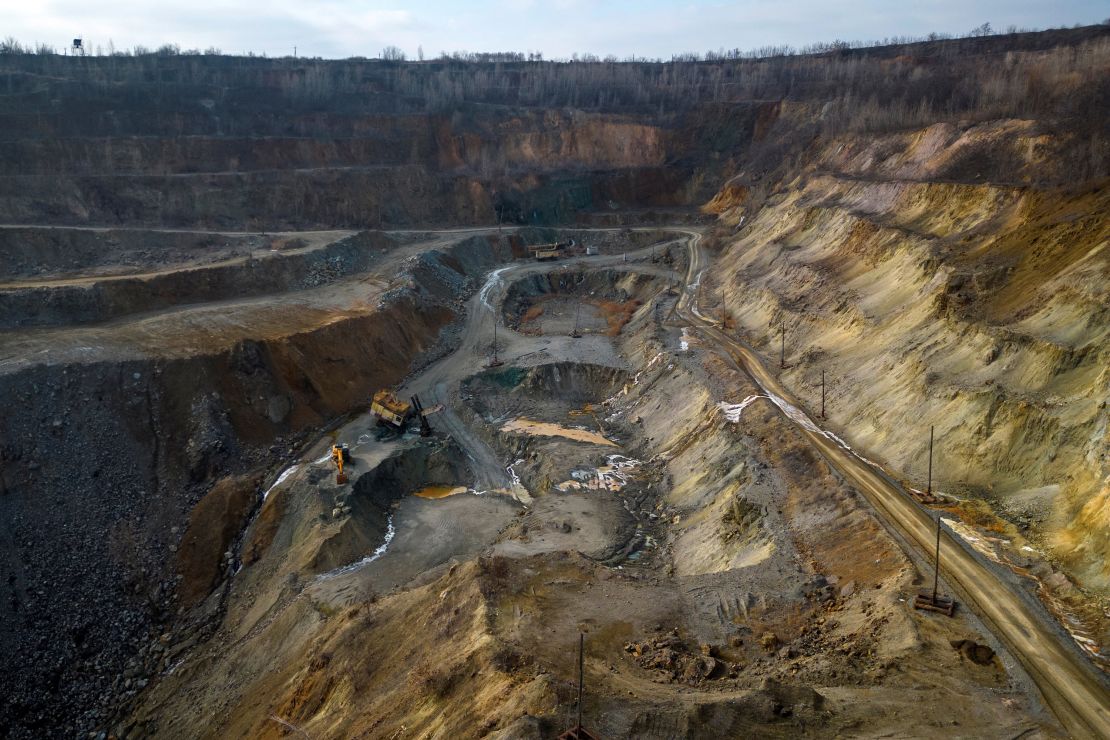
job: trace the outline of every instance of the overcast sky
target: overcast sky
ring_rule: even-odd
[[[549,58],[585,53],[666,57],[675,53],[786,44],[799,47],[816,41],[880,39],[900,35],[922,36],[932,31],[962,34],[987,21],[998,31],[1008,27],[1037,28],[1100,22],[1110,16],[1110,4],[1105,0],[843,0],[834,3],[817,0],[735,1],[685,0],[495,0],[394,2],[385,0],[91,0],[0,0],[0,36],[11,36],[23,42],[45,42],[60,48],[76,36],[84,36],[87,46],[154,47],[173,42],[185,49],[217,47],[228,53],[256,52],[276,56],[291,54],[295,45],[300,55],[326,57],[377,56],[385,45],[397,45],[412,57],[420,46],[429,58],[443,51],[540,51]]]

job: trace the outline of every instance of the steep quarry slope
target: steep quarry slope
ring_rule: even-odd
[[[442,59],[417,64],[370,60],[269,59],[166,54],[102,57],[0,54],[0,223],[181,226],[196,229],[371,228],[417,224],[552,223],[632,209],[638,219],[679,218],[674,209],[702,204],[736,170],[788,168],[815,133],[886,128],[965,117],[975,120],[1050,112],[1076,115],[1099,95],[1099,77],[1085,62],[1090,49],[1106,43],[1107,26],[1065,30],[752,59],[733,58],[697,63],[625,63]]]
[[[476,103],[446,112],[376,91],[391,84],[391,66],[370,63],[314,62],[248,64],[218,57],[183,60],[169,58],[104,60],[0,60],[0,73],[9,93],[0,108],[0,222],[27,223],[181,226],[194,228],[377,227],[416,224],[456,225],[492,222],[499,213],[503,220],[533,223],[563,220],[582,207],[686,205],[706,193],[690,190],[692,164],[668,168],[682,153],[669,122],[611,111],[545,110]],[[302,95],[305,73],[333,77],[312,97]],[[161,75],[161,84],[150,85],[148,75]]]
[[[222,573],[222,551],[236,538],[257,498],[258,473],[291,454],[308,433],[358,406],[378,387],[391,385],[430,357],[443,329],[456,319],[455,297],[501,257],[497,239],[451,237],[401,246],[380,234],[361,234],[318,249],[314,259],[298,253],[137,279],[121,291],[138,299],[125,316],[84,326],[88,307],[83,301],[59,300],[53,316],[72,325],[4,332],[0,337],[0,406],[13,411],[0,418],[0,551],[4,565],[4,597],[0,602],[0,682],[4,699],[0,724],[33,735],[96,726],[126,689],[134,692],[128,666],[153,629],[172,620],[179,605],[174,558],[190,516],[224,527],[205,550],[218,560],[203,567],[202,585]],[[216,490],[207,515],[190,510],[221,475],[248,473],[238,484]],[[174,306],[173,294],[209,299],[208,303]],[[236,299],[237,286],[279,292]],[[134,289],[176,280],[180,287],[164,292]]]
[[[483,361],[496,305],[467,301],[489,272],[527,254],[522,245],[573,237],[615,255],[648,245],[645,233],[500,229],[497,225],[719,223],[701,297],[708,312],[724,303],[736,328],[769,350],[768,327],[786,322],[790,349],[786,383],[813,399],[821,367],[829,373],[832,422],[839,434],[914,482],[921,482],[927,425],[938,427],[937,481],[988,547],[1003,542],[1107,645],[1105,611],[1069,581],[1107,591],[1107,204],[1110,26],[695,63],[312,60],[179,55],[88,57],[0,54],[0,476],[0,728],[19,738],[127,728],[170,736],[285,733],[301,723],[323,736],[397,736],[405,728],[457,734],[547,735],[565,725],[574,634],[588,626],[598,646],[588,669],[605,693],[591,706],[610,735],[766,734],[900,732],[903,716],[942,691],[970,733],[1056,731],[1024,694],[1023,679],[1008,656],[972,661],[992,639],[969,617],[937,627],[905,610],[918,574],[863,505],[767,408],[737,437],[715,405],[747,384],[719,361],[684,353],[692,338],[665,327],[682,267],[677,248],[649,267],[611,259],[605,270],[523,282],[505,311],[520,361],[586,362],[631,375],[620,421],[600,420],[593,400],[549,423],[596,427],[604,442],[584,460],[566,438],[534,444],[474,410],[444,408],[438,422],[505,495],[417,498],[367,508],[325,489],[328,435],[375,390],[437,363],[457,372]],[[305,583],[379,545],[393,531],[396,556],[314,591]],[[436,404],[453,400],[438,376],[418,389]],[[470,233],[408,234],[401,228],[477,225]],[[295,464],[290,492],[259,495]],[[521,479],[542,494],[524,511]],[[1061,561],[1051,567],[1021,554],[1042,550]],[[473,526],[458,528],[455,514],[474,506]],[[643,480],[619,494],[634,462]],[[608,459],[613,444],[638,457]],[[447,354],[466,343],[465,365]]]
[[[604,737],[782,737],[950,733],[1051,736],[1059,730],[1024,693],[1020,671],[967,614],[951,619],[922,615],[906,603],[921,576],[860,498],[807,449],[794,428],[765,400],[730,423],[717,405],[754,389],[739,372],[665,322],[676,299],[646,255],[639,264],[614,263],[657,279],[639,281],[637,310],[617,334],[596,331],[571,342],[559,332],[536,336],[505,329],[502,368],[482,369],[480,356],[464,345],[447,359],[465,391],[445,402],[512,467],[530,494],[527,505],[498,491],[466,491],[472,460],[439,439],[372,435],[361,418],[338,430],[338,439],[353,443],[352,485],[338,487],[314,448],[269,495],[243,541],[243,567],[209,603],[225,597],[226,609],[210,639],[201,642],[187,619],[161,638],[164,649],[147,659],[159,668],[134,713],[115,726],[121,736],[210,737],[553,737],[572,724],[577,635],[586,632],[586,724]],[[543,286],[562,296],[632,281],[607,269]],[[504,421],[519,414],[561,428],[571,436],[509,431]],[[540,287],[531,275],[504,286],[507,297]],[[427,484],[464,489],[441,498],[421,498]],[[585,344],[601,364],[574,362]]]
[[[746,209],[735,191],[716,200],[729,227],[722,235],[713,289],[747,338],[777,356],[785,325],[787,365],[782,377],[817,409],[822,369],[827,373],[829,419],[842,436],[922,489],[926,478],[929,426],[936,426],[935,487],[967,501],[958,507],[969,521],[1008,538],[1023,537],[1058,560],[1078,583],[1104,595],[1110,585],[1110,508],[1110,464],[1107,433],[1110,390],[1110,190],[1102,179],[1065,188],[996,183],[1000,148],[1019,159],[1006,173],[1019,182],[1039,167],[1059,143],[1026,120],[975,125],[946,125],[874,138],[846,137],[824,144],[805,171],[787,183],[758,210]],[[973,183],[949,179],[985,156]],[[1068,580],[1055,577],[1058,595],[1072,595]],[[1011,523],[994,520],[982,500]]]

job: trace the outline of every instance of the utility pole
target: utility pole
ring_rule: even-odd
[[[498,367],[504,364],[498,357],[497,331],[496,333],[498,321],[496,315],[494,317],[493,338],[492,357],[487,365],[488,368]]]
[[[938,583],[939,579],[939,561],[941,530],[941,518],[938,513],[937,520],[935,558],[934,582],[932,592],[932,603],[937,604]]]
[[[930,425],[930,440],[929,444],[928,467],[927,495],[931,497],[931,484],[932,480],[933,458],[934,434],[934,427]]]
[[[580,633],[580,638],[578,662],[579,674],[577,704],[577,714],[576,729],[582,728],[582,704],[584,689],[584,633]]]
[[[821,418],[825,420],[826,416],[825,408],[826,402],[826,395],[825,372],[823,368],[821,374]]]
[[[931,593],[927,590],[919,592],[914,601],[913,608],[942,613],[950,617],[954,614],[956,603],[952,597],[938,595],[939,579],[940,550],[942,519],[938,512],[936,521],[935,566],[933,587]],[[928,477],[927,495],[931,501],[932,479],[932,465],[934,434],[934,429],[931,425],[930,433]]]
[[[781,340],[780,363],[780,368],[785,370],[785,322],[783,322],[781,329]]]
[[[578,662],[578,689],[576,703],[576,724],[558,736],[558,740],[598,740],[597,736],[582,726],[582,721],[584,690],[584,633],[580,632]]]
[[[952,597],[939,594],[939,572],[942,519],[939,512],[936,519],[936,536],[935,549],[934,580],[931,592],[927,590],[919,591],[913,602],[914,608],[929,611],[938,612],[952,617],[956,607],[956,602]]]
[[[293,55],[295,60],[297,57],[297,47],[295,44],[294,49],[294,53]]]

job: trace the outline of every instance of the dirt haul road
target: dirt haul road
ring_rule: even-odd
[[[418,254],[447,247],[461,235],[493,233],[493,228],[475,229],[392,231],[387,233],[426,237],[395,247],[379,265],[318,287],[170,306],[156,310],[129,314],[96,323],[22,327],[0,331],[0,374],[14,372],[36,364],[86,363],[158,357],[182,357],[232,346],[245,337],[256,339],[285,336],[311,331],[342,317],[369,314],[390,285],[390,278],[397,273],[404,260]],[[161,272],[151,272],[146,274],[109,276],[74,281],[67,279],[16,282],[14,286],[57,286],[79,282],[102,282],[141,279]],[[281,257],[325,248],[331,243],[326,236],[346,232],[314,232],[313,242],[305,248],[285,251]],[[242,258],[198,267],[201,271],[243,262]],[[180,266],[165,273],[189,271]]]
[[[1026,669],[1054,714],[1074,737],[1110,738],[1110,691],[1091,665],[1066,643],[1059,629],[1037,614],[1020,594],[944,532],[942,569],[947,580],[957,586],[970,606],[1005,644]],[[687,243],[690,256],[685,289],[676,307],[678,314],[724,350],[755,382],[825,458],[866,496],[878,512],[923,553],[932,553],[935,545],[935,520],[898,485],[845,447],[835,436],[820,429],[771,374],[753,349],[723,333],[697,309],[697,295],[702,274],[710,267],[700,247],[701,235],[693,230],[684,230],[689,236]]]

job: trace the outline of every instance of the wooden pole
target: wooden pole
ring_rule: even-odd
[[[825,410],[826,396],[825,370],[821,370],[821,418],[825,420],[826,416]]]
[[[931,487],[933,464],[934,429],[931,425],[930,430],[929,454],[928,465],[927,495],[931,496]]]
[[[780,364],[780,368],[785,368],[785,324],[783,321],[781,331],[781,341]]]
[[[501,363],[498,358],[497,330],[496,332],[498,322],[495,314],[494,318],[493,335],[492,358],[489,364],[489,367],[495,367],[500,365]]]
[[[577,732],[582,726],[582,704],[584,689],[584,633],[580,633],[579,658],[578,662],[579,674],[577,707],[576,737],[580,734]]]
[[[941,518],[938,513],[937,520],[936,545],[935,556],[935,567],[932,599],[934,606],[937,602],[937,598],[939,574],[939,561],[941,530]]]

